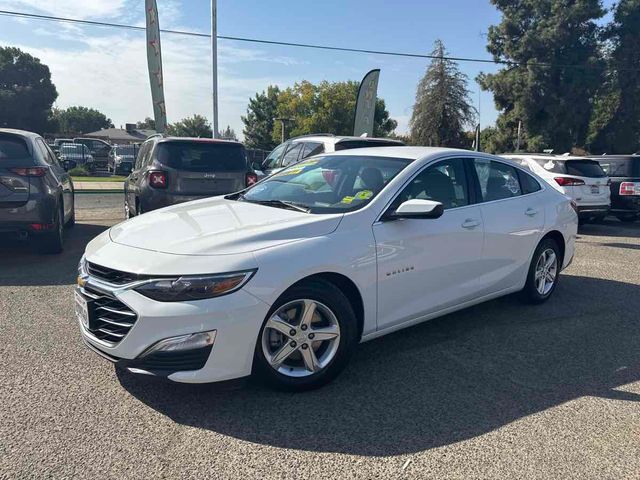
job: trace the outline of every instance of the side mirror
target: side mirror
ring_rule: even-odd
[[[444,208],[442,203],[429,200],[419,199],[414,199],[403,202],[396,210],[385,215],[386,219],[398,219],[402,218],[423,219],[436,219],[443,215],[444,211]]]

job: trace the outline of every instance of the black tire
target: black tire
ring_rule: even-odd
[[[617,218],[622,222],[626,223],[630,223],[634,222],[639,218],[635,216],[618,216]]]
[[[42,234],[35,239],[36,247],[39,252],[45,254],[57,254],[63,252],[64,222],[63,208],[61,205],[58,211],[57,218],[54,224],[53,231]]]
[[[256,344],[254,355],[253,370],[254,378],[275,389],[289,391],[304,391],[318,388],[332,381],[346,366],[358,342],[358,332],[356,316],[348,299],[335,285],[321,279],[313,279],[297,285],[286,291],[271,308],[261,327]],[[340,333],[337,351],[329,363],[319,371],[302,377],[296,377],[284,375],[271,366],[265,356],[262,344],[263,333],[268,320],[281,307],[289,303],[301,299],[309,299],[319,302],[331,310],[338,322]]]
[[[526,284],[524,288],[520,293],[520,297],[523,302],[531,304],[540,304],[546,302],[551,296],[556,289],[563,260],[560,249],[556,241],[550,238],[546,238],[540,242],[535,251],[528,271]],[[536,284],[536,268],[543,252],[547,252],[549,250],[553,250],[556,260],[555,280],[548,291],[541,293]]]

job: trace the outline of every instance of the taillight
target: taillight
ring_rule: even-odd
[[[248,187],[253,185],[258,182],[258,178],[257,174],[253,173],[247,173],[245,177],[245,183],[246,187]]]
[[[585,185],[584,181],[578,178],[568,177],[555,177],[554,180],[561,186],[574,186]]]
[[[28,177],[43,177],[47,173],[47,168],[43,167],[30,167],[26,168],[14,168],[9,170],[18,175]]]
[[[150,171],[149,174],[149,185],[155,188],[163,189],[167,188],[167,176],[166,172],[162,171]]]
[[[636,194],[636,183],[632,182],[621,182],[619,190],[619,195],[623,196],[634,195]]]

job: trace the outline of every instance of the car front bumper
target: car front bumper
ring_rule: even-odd
[[[224,296],[211,299],[187,302],[159,302],[148,298],[130,289],[114,286],[89,277],[83,287],[77,286],[76,291],[91,303],[92,298],[87,295],[97,292],[114,299],[136,315],[133,325],[119,341],[114,342],[99,338],[78,319],[83,340],[89,348],[103,357],[133,372],[166,377],[176,382],[203,383],[226,380],[246,376],[251,373],[254,350],[259,330],[270,306],[243,290]],[[144,355],[148,350],[159,342],[174,337],[194,334],[201,332],[213,332],[214,338],[211,348],[187,350],[160,358]]]

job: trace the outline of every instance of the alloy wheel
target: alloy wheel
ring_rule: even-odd
[[[552,289],[556,281],[558,270],[558,265],[557,256],[554,250],[550,248],[546,248],[540,255],[536,264],[535,273],[535,283],[536,289],[540,295],[547,295]]]
[[[290,377],[305,377],[323,370],[334,358],[338,349],[340,341],[340,326],[334,313],[325,305],[315,300],[307,299],[299,299],[287,303],[278,309],[267,321],[262,332],[262,348],[264,356],[271,367],[283,375]]]

